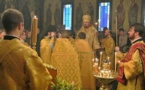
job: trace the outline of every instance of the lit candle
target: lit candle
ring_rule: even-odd
[[[101,68],[102,56],[102,52],[100,52],[100,66]]]
[[[95,62],[99,63],[98,62],[98,59],[96,57]]]
[[[110,71],[111,67],[111,62],[109,62],[109,63],[108,67],[109,66],[108,68]]]
[[[94,64],[94,57],[92,60]]]
[[[101,70],[100,66],[99,68],[98,66],[99,72]]]
[[[97,27],[98,23],[98,22],[96,22],[95,24]]]
[[[32,47],[34,49],[36,49],[37,36],[38,23],[38,19],[35,15],[32,20],[32,39],[31,37]]]

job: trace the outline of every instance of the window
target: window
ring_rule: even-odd
[[[63,25],[65,25],[65,29],[68,30],[72,30],[72,4],[64,4],[63,7]]]
[[[105,27],[110,28],[111,24],[110,26],[110,21],[111,7],[111,2],[109,1],[98,1],[98,21],[99,25],[98,26],[98,30],[100,31]]]
[[[142,22],[145,26],[145,0],[142,0]]]

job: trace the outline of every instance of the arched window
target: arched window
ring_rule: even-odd
[[[97,16],[99,25],[98,26],[98,30],[100,31],[105,27],[110,28],[111,26],[111,22],[110,24],[111,20],[111,4],[112,4],[111,0],[98,0],[97,3]]]
[[[145,0],[142,0],[142,22],[145,26]]]
[[[62,0],[62,19],[63,17],[62,21],[63,25],[64,25],[66,30],[72,30],[73,28],[73,0]]]

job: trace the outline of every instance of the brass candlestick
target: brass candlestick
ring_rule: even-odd
[[[110,64],[109,60],[103,60],[102,65],[102,69],[100,69],[98,73],[94,73],[94,77],[102,84],[99,90],[109,90],[108,85],[110,82],[114,81],[117,76],[117,73],[114,71],[110,69],[111,62]]]

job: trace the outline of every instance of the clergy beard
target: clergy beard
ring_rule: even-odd
[[[89,28],[89,26],[85,26],[84,24],[84,28]]]
[[[104,38],[107,38],[108,36],[109,35],[105,35]]]
[[[129,39],[132,40],[136,39],[135,38],[135,33],[131,34],[133,35],[129,35]]]

